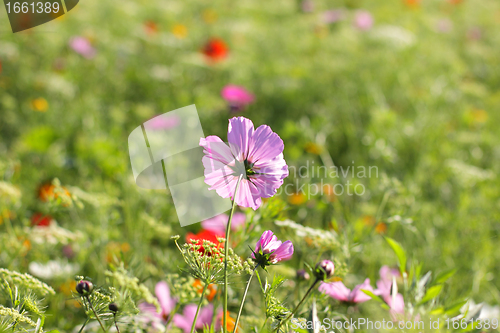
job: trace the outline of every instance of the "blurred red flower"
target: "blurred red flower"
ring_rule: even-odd
[[[222,245],[223,244],[219,242],[218,237],[220,237],[224,238],[224,234],[222,234],[209,230],[203,230],[198,233],[199,234],[187,233],[186,237],[186,241],[191,242],[189,241],[195,240],[197,245],[201,246],[199,250],[198,251],[203,254],[205,254],[205,250],[202,245],[204,240],[211,242],[217,245],[218,247]],[[206,254],[210,255],[210,252]]]
[[[45,227],[50,226],[51,223],[53,219],[52,218],[50,215],[45,215],[40,213],[36,213],[32,215],[31,220],[32,226],[41,226]]]
[[[214,61],[218,61],[222,60],[227,57],[228,52],[228,48],[226,44],[222,39],[218,38],[211,38],[205,45],[202,50],[202,53],[207,56],[210,60]]]

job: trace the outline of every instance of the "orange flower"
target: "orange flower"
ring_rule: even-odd
[[[59,187],[61,188],[63,193],[62,194],[60,190],[56,190],[56,186],[50,183],[46,183],[41,186],[40,187],[38,191],[38,197],[41,201],[46,202],[54,200],[61,198],[63,202],[62,206],[66,207],[70,205],[69,201],[71,197],[71,195],[69,191],[64,187]]]
[[[173,26],[172,31],[173,35],[179,39],[182,39],[186,37],[188,33],[187,27],[181,24],[177,24]]]
[[[206,296],[208,301],[211,302],[214,298],[217,292],[217,286],[213,284],[209,284],[207,288],[207,289],[209,292],[210,293]],[[193,286],[200,295],[203,291],[203,287],[201,281],[198,279],[196,279],[193,284]]]
[[[49,105],[47,101],[43,98],[40,97],[40,98],[33,99],[31,102],[31,107],[34,111],[41,112],[46,112],[48,109]]]
[[[218,38],[211,38],[205,45],[202,50],[202,53],[210,59],[210,60],[215,61],[220,61],[227,57],[228,53],[228,48],[226,44],[222,39]]]
[[[153,21],[146,21],[144,24],[144,29],[147,35],[152,35],[156,34],[159,30],[157,24]]]
[[[305,200],[307,199],[305,194],[300,192],[301,193],[294,193],[288,196],[288,200],[290,204],[294,205],[298,205],[302,204],[307,201]]]
[[[450,3],[454,5],[458,5],[462,3],[464,1],[462,0],[448,0],[449,2]]]
[[[230,315],[229,311],[225,312],[227,313],[226,320],[227,320],[226,325],[226,331],[231,332],[232,332],[235,326],[235,319],[233,319]],[[220,322],[221,328],[223,325],[223,317],[221,312]],[[238,332],[238,331],[239,326],[235,331],[235,333]]]
[[[375,232],[379,234],[382,234],[386,232],[387,230],[387,225],[385,223],[381,222],[380,223],[379,222],[375,228]]]
[[[420,4],[421,0],[404,0],[405,5],[411,8],[416,8],[420,6]]]
[[[76,287],[76,281],[74,280],[69,280],[59,286],[59,291],[63,293],[63,294],[67,296],[71,296],[73,291]]]

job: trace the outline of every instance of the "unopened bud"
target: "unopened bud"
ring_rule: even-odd
[[[333,276],[334,272],[334,264],[332,261],[328,260],[321,260],[316,266],[315,271],[315,275],[317,279],[323,280],[327,279]]]
[[[119,309],[116,303],[110,303],[108,307],[111,312],[115,313],[119,311]]]
[[[81,280],[76,286],[76,291],[81,295],[89,295],[93,290],[93,284],[90,282],[85,280]]]

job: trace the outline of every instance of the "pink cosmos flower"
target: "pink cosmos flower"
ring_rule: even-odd
[[[228,220],[228,214],[221,214],[214,217],[201,222],[203,229],[208,230],[220,235],[224,236]],[[231,231],[235,231],[243,227],[246,221],[246,215],[243,213],[234,213],[231,226]]]
[[[314,11],[314,2],[311,0],[304,0],[303,2],[302,0],[301,7],[303,12],[309,13]]]
[[[354,25],[360,30],[365,31],[371,29],[374,23],[374,20],[372,16],[369,12],[365,11],[359,11],[355,13],[355,18]]]
[[[373,289],[370,284],[370,280],[368,278],[361,284],[356,286],[352,291],[346,287],[343,283],[339,281],[338,282],[324,283],[323,281],[319,287],[319,291],[324,293],[337,300],[348,303],[361,303],[367,301],[372,298],[360,290],[367,290],[373,292]]]
[[[174,325],[182,330],[186,333],[190,333],[193,322],[196,314],[197,306],[196,304],[190,304],[186,305],[183,311],[183,314],[175,314],[173,318]],[[214,312],[212,303],[207,305],[201,308],[195,325],[195,329],[199,330],[203,330],[204,326],[210,326],[212,322],[213,312]]]
[[[255,98],[253,94],[248,91],[243,87],[235,85],[228,85],[223,88],[221,92],[221,96],[227,101],[230,107],[231,111],[236,112],[242,110],[246,106],[252,103]]]
[[[374,292],[375,295],[381,296],[384,300],[389,306],[391,310],[391,314],[404,313],[404,300],[403,296],[399,293],[393,297],[392,293],[392,289],[393,279],[401,277],[399,270],[385,265],[381,267],[379,272],[380,276],[380,280],[376,282],[377,288]]]
[[[176,300],[170,296],[170,291],[167,283],[162,281],[158,283],[155,288],[155,293],[161,308],[161,312],[158,313],[155,305],[148,303],[140,303],[138,307],[142,314],[143,318],[147,323],[151,322],[154,328],[166,323],[172,310],[173,310],[176,303]]]
[[[243,177],[236,195],[234,199],[236,204],[243,207],[250,207],[255,210],[261,206],[262,202],[261,198],[266,198],[274,196],[279,188],[283,183],[283,179],[288,176],[288,167],[283,157],[284,144],[280,137],[266,125],[262,125],[256,129],[249,119],[242,117],[236,117],[229,120],[228,133],[227,137],[229,145],[225,144],[218,136],[210,136],[200,139],[200,144],[204,149],[205,155],[202,159],[205,170],[205,183],[211,186],[208,190],[215,190],[223,198],[233,198],[239,176]]]
[[[70,47],[77,53],[88,59],[95,57],[96,51],[94,48],[91,44],[89,40],[84,37],[77,36],[72,38],[71,38],[69,42]]]
[[[255,250],[252,256],[257,262],[260,262],[260,257],[268,255],[267,264],[275,264],[281,261],[285,261],[290,259],[293,255],[294,249],[292,242],[288,240],[283,243],[277,239],[277,235],[274,235],[272,231],[268,230],[263,233],[260,238],[256,245]]]

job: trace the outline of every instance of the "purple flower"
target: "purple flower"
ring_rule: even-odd
[[[228,220],[228,214],[221,214],[214,217],[201,222],[203,229],[211,231],[215,233],[224,235],[226,228]],[[245,224],[246,220],[246,215],[243,213],[234,213],[231,226],[231,230],[234,231],[240,229]]]
[[[356,27],[360,30],[365,31],[371,29],[374,23],[374,20],[371,14],[367,11],[357,11],[355,15],[355,19],[354,23]]]
[[[267,265],[275,264],[279,262],[288,260],[292,257],[294,250],[292,242],[288,240],[283,243],[279,240],[278,240],[276,235],[274,235],[272,231],[268,230],[263,233],[260,238],[256,245],[254,253],[252,254],[252,258],[258,263],[259,263],[264,267]]]
[[[342,10],[338,9],[334,10],[329,10],[322,13],[322,17],[321,18],[323,23],[328,24],[334,23],[339,21],[343,19],[344,17],[344,13]]]
[[[361,303],[367,301],[372,298],[360,290],[367,290],[373,292],[373,289],[370,284],[370,280],[368,278],[361,284],[356,286],[352,291],[346,287],[343,283],[339,281],[338,282],[324,283],[323,281],[319,287],[319,291],[324,293],[337,300],[348,303]]]
[[[176,300],[171,297],[169,288],[166,282],[158,282],[155,288],[155,293],[161,308],[161,312],[158,313],[155,305],[148,303],[142,303],[138,305],[139,309],[141,312],[146,322],[153,322],[153,326],[158,327],[158,324],[163,324],[167,321],[172,310],[173,310],[176,303]]]
[[[196,304],[190,304],[185,306],[184,310],[182,315],[178,314],[174,314],[173,321],[175,326],[182,329],[186,333],[190,333],[191,327],[193,323],[196,314],[197,306]],[[210,304],[201,308],[195,325],[195,329],[201,330],[206,326],[210,326],[212,322],[213,312],[213,306],[214,305]]]
[[[69,42],[70,47],[77,53],[88,59],[95,57],[96,51],[91,44],[89,40],[84,37],[77,36],[72,38],[71,38]]]
[[[255,98],[253,94],[248,91],[243,87],[235,85],[228,85],[223,88],[221,92],[221,96],[227,101],[232,111],[239,111],[245,107],[253,102]]]
[[[279,188],[283,183],[283,179],[288,176],[288,167],[283,157],[284,144],[280,137],[266,125],[262,125],[255,130],[252,121],[243,117],[236,117],[229,120],[228,137],[229,146],[216,136],[210,136],[200,139],[200,144],[204,149],[205,155],[202,159],[205,170],[205,183],[211,186],[209,190],[215,190],[223,198],[233,198],[238,179],[242,175],[243,177],[237,193],[234,199],[237,205],[244,207],[250,207],[255,210],[261,206],[262,202],[261,198],[266,198],[274,196]]]
[[[335,268],[335,267],[333,262],[329,260],[323,260],[318,263],[317,264],[315,268],[315,276],[322,281],[329,278],[333,276]]]

